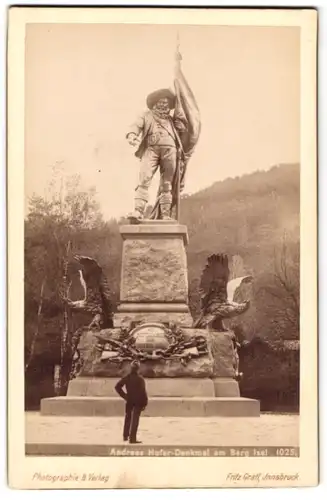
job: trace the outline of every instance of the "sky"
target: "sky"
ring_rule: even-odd
[[[187,26],[124,24],[28,24],[26,32],[25,84],[25,206],[33,193],[44,195],[53,175],[53,167],[57,166],[64,177],[80,174],[83,188],[95,187],[104,218],[119,217],[132,209],[135,188],[137,184],[139,164],[125,138],[129,126],[145,108],[146,95],[157,88],[173,87],[173,65],[177,31],[179,32],[183,71],[195,95],[201,113],[202,131],[196,150],[188,166],[185,193],[193,193],[228,177],[235,177],[258,170],[266,170],[276,164],[300,161],[300,29],[295,27]],[[154,197],[157,187],[156,178],[150,191]]]

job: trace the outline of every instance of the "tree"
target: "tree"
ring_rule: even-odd
[[[280,250],[277,254],[276,252],[275,263],[275,271],[274,276],[276,287],[281,294],[275,294],[282,301],[284,306],[283,310],[286,318],[296,331],[299,331],[300,307],[299,299],[300,285],[300,265],[299,244],[287,243],[285,237]],[[274,289],[268,291],[274,295]]]
[[[64,177],[61,170],[57,168],[53,173],[53,177],[47,188],[45,197],[34,195],[29,201],[29,210],[25,222],[25,342],[27,361],[26,365],[29,366],[34,353],[38,338],[42,339],[46,322],[45,319],[51,317],[57,318],[58,332],[61,328],[63,310],[61,300],[58,292],[63,280],[64,268],[68,258],[67,251],[68,242],[71,243],[72,251],[79,251],[87,234],[100,230],[104,225],[100,211],[96,200],[94,188],[82,190],[79,176]]]
[[[298,339],[300,327],[300,306],[299,302],[300,284],[300,279],[299,266],[300,262],[299,253],[299,243],[288,241],[285,234],[280,246],[274,249],[274,267],[273,271],[268,277],[260,290],[261,296],[261,302],[265,318],[269,321],[271,333],[271,337],[287,339]]]

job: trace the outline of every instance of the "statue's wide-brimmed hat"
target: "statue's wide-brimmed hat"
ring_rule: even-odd
[[[169,89],[160,89],[150,93],[147,97],[146,102],[149,109],[152,109],[153,107],[158,101],[159,100],[163,98],[167,98],[168,100],[169,106],[172,110],[175,106],[175,96],[173,92]]]

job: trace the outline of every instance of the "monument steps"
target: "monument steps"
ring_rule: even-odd
[[[207,378],[200,378],[198,379],[186,377],[184,378],[145,378],[147,393],[150,399],[154,397],[216,397],[215,391],[214,382]],[[69,385],[67,396],[79,396],[112,397],[117,397],[115,386],[120,378],[94,377],[78,377],[71,381]],[[219,396],[240,396],[239,392],[236,394],[219,394]],[[238,387],[237,383],[234,384]]]
[[[252,399],[237,397],[152,397],[149,402],[148,406],[141,416],[148,417],[210,417],[214,416],[229,417],[258,417],[260,414],[260,402]],[[109,397],[66,396],[62,397],[46,398],[41,401],[41,414],[51,416],[106,416],[110,417],[123,416],[125,405],[124,401],[118,397]]]

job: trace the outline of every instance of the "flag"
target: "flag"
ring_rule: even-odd
[[[174,114],[176,118],[179,118],[186,123],[187,127],[186,131],[180,134],[181,141],[183,149],[182,160],[183,158],[183,167],[181,171],[180,183],[183,187],[187,165],[193,153],[201,132],[201,122],[199,109],[195,97],[183,73],[179,64],[177,68],[174,83],[176,97],[175,112]]]
[[[175,72],[174,86],[176,99],[173,122],[179,121],[184,124],[186,130],[178,132],[179,140],[177,163],[175,174],[172,183],[172,209],[176,208],[176,218],[178,218],[178,209],[180,192],[184,189],[186,171],[189,160],[192,156],[200,135],[201,127],[200,112],[195,97],[182,71],[180,63],[181,58],[180,54],[177,54],[177,66]],[[157,198],[149,219],[158,219],[160,214],[159,200],[161,192],[161,187],[159,186]]]

